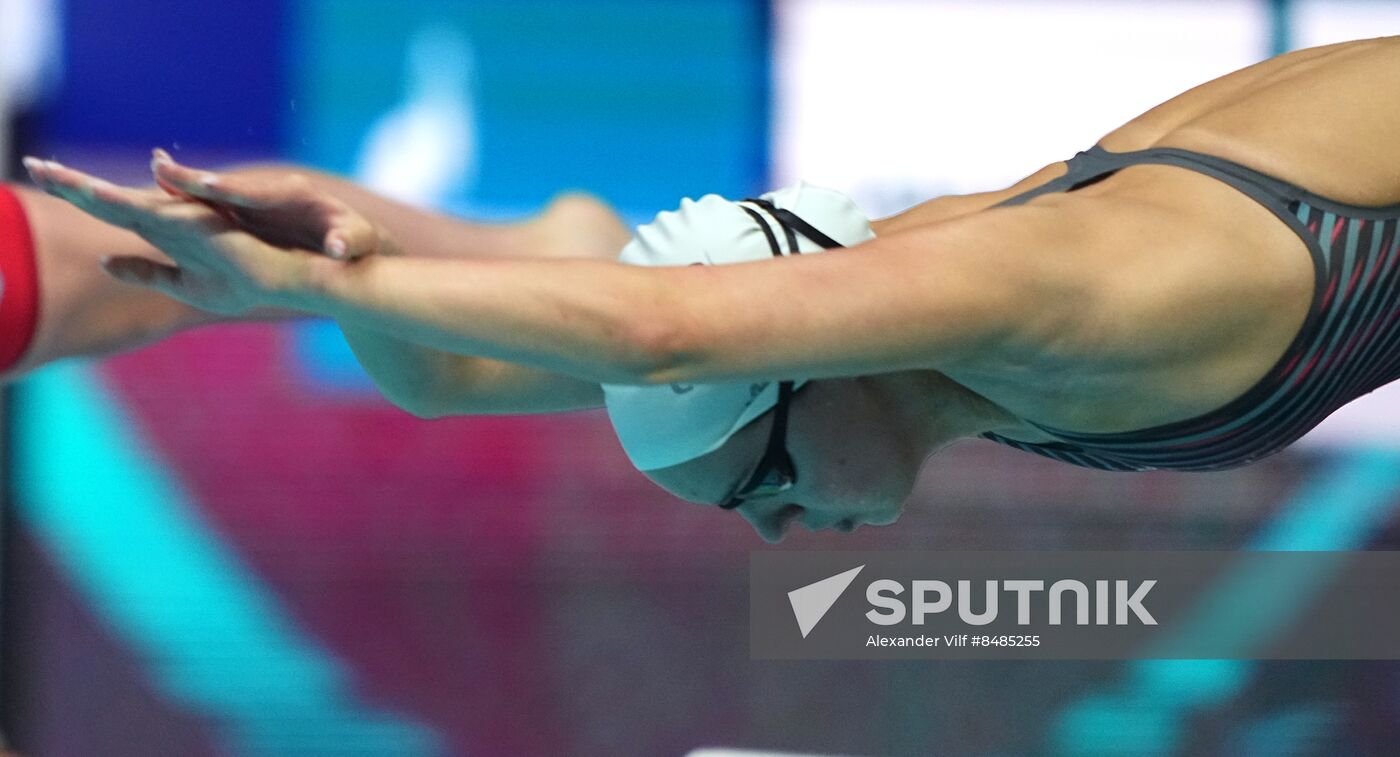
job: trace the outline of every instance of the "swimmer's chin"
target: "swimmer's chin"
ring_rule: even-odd
[[[811,533],[833,532],[841,534],[850,534],[856,532],[863,526],[882,527],[891,525],[898,521],[902,513],[900,510],[892,513],[873,515],[862,518],[845,518],[823,524],[811,526],[800,521],[796,525]],[[777,535],[761,532],[759,534],[768,544],[777,544],[785,539],[793,527],[784,527]]]

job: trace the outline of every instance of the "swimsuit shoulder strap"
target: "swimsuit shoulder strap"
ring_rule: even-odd
[[[1088,150],[1081,152],[1067,162],[1068,169],[1065,175],[1003,202],[1002,206],[1020,205],[1044,194],[1071,191],[1100,180],[1123,168],[1134,165],[1151,164],[1176,166],[1213,177],[1237,189],[1281,215],[1291,215],[1298,203],[1357,218],[1388,219],[1400,217],[1400,204],[1373,207],[1352,205],[1313,193],[1292,183],[1261,171],[1215,155],[1175,147],[1159,147],[1129,152],[1112,152],[1096,145]]]
[[[1269,206],[1282,209],[1292,202],[1304,199],[1309,194],[1295,185],[1218,156],[1177,148],[1161,147],[1129,152],[1112,152],[1096,145],[1088,150],[1079,153],[1067,162],[1067,174],[999,204],[1005,206],[1019,205],[1045,194],[1071,191],[1103,179],[1124,168],[1135,165],[1151,164],[1176,166],[1214,177],[1240,190]]]
[[[1039,186],[999,203],[996,207],[1004,207],[1020,205],[1043,195],[1071,191],[1105,177],[1124,166],[1114,159],[1117,155],[1103,150],[1096,146],[1089,150],[1080,152],[1066,162],[1067,169],[1066,173]]]

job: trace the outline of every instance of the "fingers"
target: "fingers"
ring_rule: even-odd
[[[309,209],[323,205],[323,199],[303,176],[290,172],[274,177],[262,175],[226,174],[191,168],[178,163],[165,151],[158,148],[153,153],[151,166],[158,183],[179,193],[210,202],[250,210],[266,210],[291,207]]]
[[[161,210],[170,206],[172,201],[159,192],[122,187],[51,161],[42,161],[27,157],[23,164],[38,187],[49,193],[69,202],[85,212],[107,223],[137,232],[158,217]]]
[[[154,156],[151,165],[151,172],[158,187],[172,197],[185,201],[200,202],[199,198],[185,191],[178,186],[163,178],[156,169],[157,161],[163,157],[169,159],[168,153],[157,148],[154,152]]]
[[[264,209],[287,199],[270,193],[268,187],[252,181],[188,167],[178,163],[165,151],[158,148],[153,153],[151,168],[158,185],[167,191],[180,196],[195,198],[209,202],[253,210]]]
[[[214,209],[246,230],[275,245],[317,248],[332,258],[349,260],[375,253],[379,244],[375,228],[336,197],[319,189],[304,176],[293,172],[271,173],[220,174],[191,168],[177,163],[165,150],[153,150],[152,170],[158,184],[167,192],[178,197],[191,198]]]
[[[351,261],[382,252],[380,245],[382,236],[377,228],[366,219],[356,213],[347,210],[332,217],[329,231],[325,235],[323,246],[324,252],[330,257],[341,260]]]
[[[387,254],[385,238],[371,222],[334,196],[317,190],[305,177],[293,173],[225,176],[180,165],[162,150],[156,150],[151,165],[160,189],[150,190],[125,188],[55,163],[26,158],[25,165],[37,185],[102,221],[139,233],[160,247],[159,240],[181,226],[207,232],[232,227],[241,228],[270,245],[287,248],[318,249],[332,258],[349,261],[375,254]]]
[[[114,256],[103,258],[101,262],[103,269],[112,277],[125,283],[151,288],[175,297],[182,287],[181,272],[178,267],[161,263],[144,258],[131,256]]]

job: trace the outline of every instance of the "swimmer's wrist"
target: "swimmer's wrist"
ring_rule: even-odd
[[[281,307],[295,307],[312,312],[317,304],[324,305],[345,297],[351,280],[363,280],[376,265],[376,259],[403,257],[403,252],[393,238],[379,228],[373,254],[347,261],[319,254],[303,256],[300,263],[283,284],[272,293]]]
[[[368,261],[343,262],[320,255],[303,255],[279,282],[267,290],[269,305],[282,308],[290,308],[316,314],[331,299],[331,295],[341,287],[336,281],[344,277],[348,269],[359,266]]]

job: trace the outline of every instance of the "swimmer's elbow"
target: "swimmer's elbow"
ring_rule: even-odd
[[[388,401],[400,410],[422,420],[437,420],[452,417],[498,414],[503,411],[488,393],[477,393],[468,388],[457,391],[407,391],[400,389],[390,392],[381,387],[381,392]]]
[[[393,404],[401,410],[421,420],[437,420],[458,415],[465,414],[454,407],[442,402],[435,401],[431,398],[416,398],[411,400],[390,400]]]
[[[428,389],[421,384],[413,384],[377,382],[379,390],[386,400],[399,409],[419,419],[434,420],[457,414],[451,406],[438,393]]]
[[[420,419],[429,420],[467,416],[490,416],[561,412],[602,407],[602,394],[597,384],[561,374],[512,363],[474,358],[456,358],[458,364],[445,366],[433,375],[406,380],[401,379],[392,384],[378,383],[381,394],[399,409]]]
[[[361,363],[381,394],[390,404],[418,418],[435,419],[462,413],[451,400],[459,391],[450,393],[448,373],[451,367],[441,356],[417,349],[410,349],[381,354],[365,350],[357,350]]]
[[[420,420],[437,420],[448,417],[454,414],[442,406],[410,403],[408,404],[396,402],[392,403],[401,410]]]

